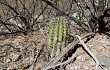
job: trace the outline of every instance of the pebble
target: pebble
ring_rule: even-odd
[[[11,61],[11,59],[9,57],[7,60],[6,58],[6,63],[12,62]]]
[[[13,53],[10,55],[10,59],[11,58],[13,62],[17,60],[18,60],[18,59],[20,55]]]

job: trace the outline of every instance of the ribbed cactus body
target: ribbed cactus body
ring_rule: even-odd
[[[61,19],[57,20],[48,26],[48,40],[47,38],[48,42],[48,46],[52,52],[52,56],[53,54],[56,55],[57,55],[59,51],[60,52],[67,44],[67,38],[66,38],[68,34],[68,25],[67,20],[63,18],[64,19]]]

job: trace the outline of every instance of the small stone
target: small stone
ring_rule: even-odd
[[[78,56],[77,58],[78,60],[82,60],[82,56]]]
[[[7,60],[6,58],[6,63],[12,62],[11,61],[11,59],[9,57]]]
[[[70,70],[70,65],[67,65],[66,68],[66,70]]]
[[[10,57],[12,60],[13,61],[19,60],[18,59],[20,55],[13,53],[10,55]]]

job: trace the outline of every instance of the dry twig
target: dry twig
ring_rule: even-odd
[[[65,65],[69,63],[73,60],[79,55],[75,54],[71,57],[71,58],[66,61],[62,63],[59,63],[55,65],[48,67],[44,70],[46,70],[57,67],[58,66],[60,66]]]
[[[73,49],[79,42],[79,40],[75,40],[68,45],[55,57],[51,60],[49,61],[51,62],[47,63],[43,68],[42,66],[42,70],[45,70],[49,67],[57,64],[60,59],[66,54],[67,54],[69,50]],[[87,34],[82,34],[81,37],[83,39],[89,36],[94,36],[96,34],[94,33],[85,33]]]
[[[98,59],[96,57],[90,50],[87,46],[83,41],[82,39],[81,41],[81,37],[79,35],[75,35],[79,40],[83,47],[90,55],[90,57],[91,55],[94,60],[95,60],[96,64],[96,70],[100,69],[98,68],[99,64],[100,64]]]

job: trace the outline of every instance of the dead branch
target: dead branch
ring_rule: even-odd
[[[58,62],[64,55],[68,53],[68,51],[74,48],[79,42],[78,38],[77,40],[75,40],[68,45],[55,57],[51,60],[49,61],[51,62],[47,63],[43,68],[42,66],[42,70],[44,70],[48,67],[52,66],[58,63]],[[81,37],[83,39],[90,36],[94,36],[96,34],[94,33],[85,33],[87,34],[82,34]]]
[[[71,58],[66,61],[62,63],[59,63],[57,64],[46,68],[46,70],[57,67],[58,66],[60,66],[65,65],[69,63],[73,60],[78,56],[78,54],[74,54]]]
[[[82,45],[83,48],[84,46],[84,48],[90,55],[95,61],[96,63],[96,70],[99,70],[99,68],[98,68],[100,64],[99,60],[97,58],[90,50],[84,42],[84,41],[80,39],[82,38],[78,35],[75,35],[79,40]]]

